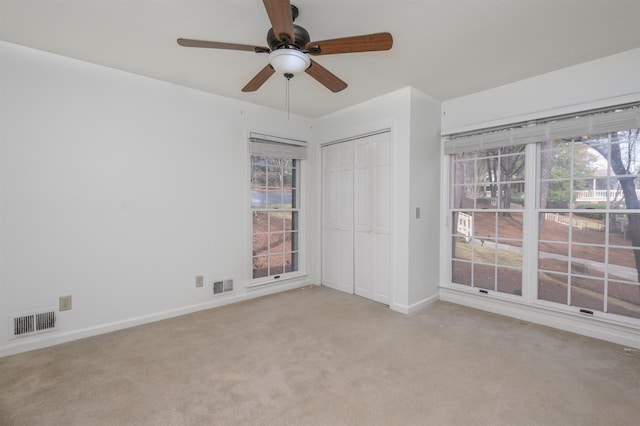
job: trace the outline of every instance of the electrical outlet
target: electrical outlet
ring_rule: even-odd
[[[203,287],[204,283],[204,276],[200,275],[198,275],[197,277],[196,275],[195,283],[196,287]]]
[[[72,295],[67,295],[69,296],[65,296],[59,297],[59,311],[64,311],[73,309],[72,308]]]

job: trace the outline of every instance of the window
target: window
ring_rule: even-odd
[[[302,142],[292,141],[260,135],[261,137],[250,137],[251,188],[252,244],[252,279],[280,278],[285,274],[300,272],[300,175],[301,161],[306,157],[306,148]]]
[[[538,299],[586,309],[640,318],[640,287],[638,277],[640,269],[640,213],[638,175],[640,171],[640,142],[638,128],[605,134],[543,143],[540,147],[540,187],[539,198]]]
[[[458,154],[453,159],[453,180],[452,237],[452,280],[457,283],[472,287],[510,294],[522,295],[522,233],[524,198],[524,171],[525,161],[524,144],[520,146]]]
[[[467,135],[456,135],[444,139],[445,153],[450,154],[451,162],[449,217],[451,221],[451,286],[511,298],[528,304],[593,314],[594,318],[605,317],[640,324],[640,253],[640,103],[607,110],[560,117]]]
[[[298,270],[298,177],[298,162],[294,159],[290,159],[252,156],[251,194],[253,241],[253,279],[271,276],[275,276]]]

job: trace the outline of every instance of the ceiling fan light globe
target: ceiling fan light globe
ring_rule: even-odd
[[[310,64],[310,59],[306,54],[294,49],[280,49],[271,52],[269,55],[269,62],[276,72],[283,74],[297,74],[306,70]]]

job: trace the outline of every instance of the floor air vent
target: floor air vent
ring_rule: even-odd
[[[56,319],[55,310],[47,310],[45,311],[40,311],[27,314],[23,314],[12,316],[11,315],[9,325],[10,329],[9,338],[12,339],[23,337],[55,330],[56,326]]]
[[[233,279],[224,279],[226,280],[221,280],[213,282],[213,294],[215,295],[233,291]]]

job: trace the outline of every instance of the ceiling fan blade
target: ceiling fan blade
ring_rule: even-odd
[[[325,68],[316,62],[311,59],[311,65],[304,71],[326,87],[333,92],[338,92],[344,90],[347,86],[347,84]]]
[[[189,47],[207,48],[222,49],[234,50],[247,51],[252,51],[258,53],[264,52],[267,53],[271,50],[266,47],[248,45],[240,44],[219,42],[198,40],[180,38],[176,40],[180,46]]]
[[[295,39],[293,25],[293,20],[290,2],[289,0],[263,0],[264,5],[270,20],[274,33],[279,40],[285,43],[290,44],[294,43]]]
[[[387,32],[373,34],[319,41],[315,41],[307,43],[306,47],[311,55],[321,55],[347,53],[363,52],[389,50],[393,44],[393,39],[391,34]]]
[[[267,64],[257,75],[253,77],[254,78],[242,88],[242,92],[252,92],[257,90],[267,81],[269,77],[275,73],[275,71],[270,64]]]

